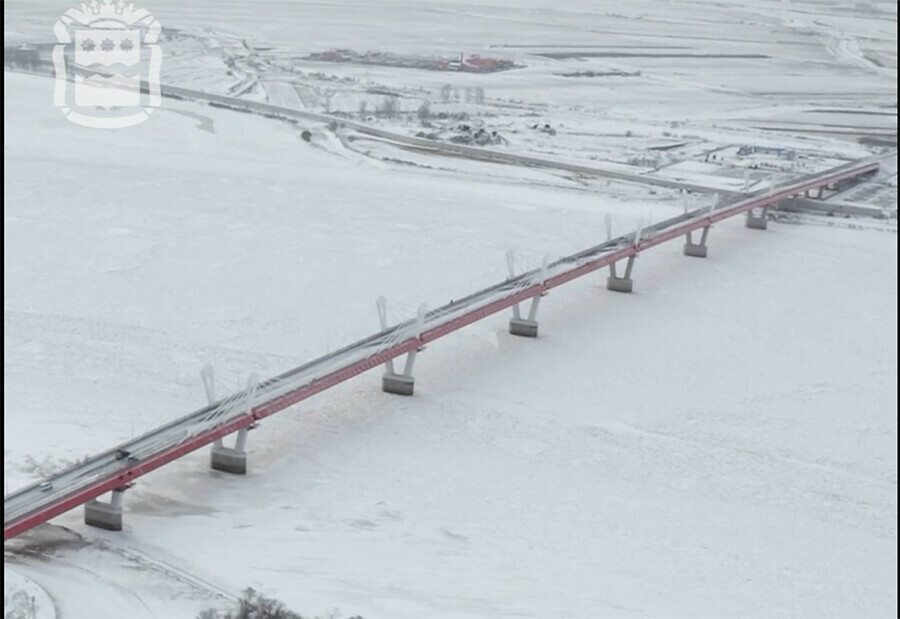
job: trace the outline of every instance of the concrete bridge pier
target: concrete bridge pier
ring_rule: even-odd
[[[385,372],[382,378],[382,390],[386,393],[411,397],[414,393],[414,382],[413,371],[417,353],[424,349],[423,346],[407,352],[403,370],[400,374],[395,371],[394,359],[390,359],[385,362]],[[422,304],[419,308],[415,325],[415,337],[420,338],[424,326],[425,317],[427,310],[426,305]],[[387,329],[387,318],[386,301],[385,297],[380,297],[376,304],[383,331]]]
[[[519,304],[513,305],[513,316],[509,322],[509,333],[518,336],[535,338],[538,334],[538,324],[536,317],[541,297],[547,293],[542,293],[532,298],[529,309],[528,317],[524,320],[521,316],[519,308]]]
[[[626,293],[631,293],[633,290],[633,282],[631,275],[636,255],[631,255],[627,259],[624,276],[620,278],[617,274],[616,263],[609,264],[610,270],[610,274],[607,279],[607,289],[611,291]]]
[[[407,356],[403,373],[398,374],[393,371],[393,364],[390,360],[390,368],[385,373],[382,378],[382,390],[386,393],[397,395],[410,396],[414,395],[414,378],[412,374],[413,367],[417,351],[411,351]]]
[[[509,333],[516,336],[536,338],[538,333],[538,322],[534,320],[515,318],[510,318],[509,327]],[[536,299],[533,303],[533,307],[536,303]]]
[[[752,209],[747,211],[745,223],[746,227],[752,229],[763,230],[767,230],[767,223],[768,207],[763,207],[756,212],[758,209]]]
[[[247,471],[247,460],[248,458],[246,450],[247,436],[249,428],[241,428],[237,433],[234,447],[226,447],[221,438],[215,441],[211,450],[211,454],[210,465],[212,469],[232,474],[244,475]]]
[[[121,531],[123,524],[123,496],[126,488],[125,487],[112,490],[110,502],[104,502],[94,499],[84,504],[84,523],[87,525],[113,531]]]
[[[538,323],[536,319],[538,309],[541,297],[546,295],[548,292],[543,292],[532,297],[528,311],[528,317],[523,319],[522,317],[519,302],[512,306],[513,317],[509,320],[509,334],[517,336],[535,338],[538,334]],[[507,260],[510,279],[515,278],[514,259],[512,250],[507,251]],[[545,256],[542,267],[540,279],[541,286],[546,279],[547,270],[550,260],[550,256]]]
[[[706,226],[702,230],[699,243],[694,243],[692,231],[686,234],[686,241],[683,247],[683,254],[686,256],[703,258],[707,257],[707,247],[706,243],[710,227]]]
[[[247,471],[247,456],[246,447],[249,430],[257,426],[254,423],[237,431],[234,447],[225,446],[223,439],[219,438],[215,440],[211,449],[210,460],[211,469],[233,474],[244,475]],[[248,380],[248,385],[244,397],[244,411],[247,416],[251,416],[257,387],[259,380],[257,375],[253,373]],[[213,405],[215,401],[212,366],[207,365],[201,373],[209,404]]]

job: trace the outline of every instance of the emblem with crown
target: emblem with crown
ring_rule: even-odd
[[[106,20],[131,25],[141,21],[146,21],[148,17],[155,22],[146,9],[136,9],[134,3],[126,3],[121,0],[114,2],[110,0],[93,0],[88,3],[81,3],[80,8],[74,8],[66,11],[61,21],[72,21],[86,26],[101,20]]]
[[[97,0],[93,0],[88,4],[82,3],[82,12],[86,14],[89,10],[93,15],[105,17],[120,16],[134,11],[134,3],[127,5],[122,1],[114,3],[110,0],[105,0],[102,2],[97,2]]]
[[[162,101],[159,81],[162,52],[158,42],[162,27],[148,11],[121,0],[90,0],[66,11],[56,23],[54,29],[58,43],[52,52],[56,78],[53,103],[72,121],[85,126],[108,128],[130,126],[143,121]]]

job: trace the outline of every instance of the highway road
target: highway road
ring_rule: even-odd
[[[205,102],[233,109],[282,118],[299,119],[343,127],[373,138],[434,153],[491,162],[565,171],[589,176],[609,178],[625,182],[705,193],[727,193],[723,189],[642,174],[593,166],[588,166],[541,157],[536,157],[480,147],[469,146],[410,136],[372,126],[342,117],[306,111],[193,90],[163,85],[160,92],[166,97]]]

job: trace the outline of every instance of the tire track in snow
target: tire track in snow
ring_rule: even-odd
[[[77,619],[81,617],[128,617],[132,619],[153,619],[153,614],[143,599],[125,586],[115,582],[92,570],[75,564],[61,557],[41,554],[36,558],[24,558],[15,562],[17,570],[44,589],[52,599],[56,608],[57,619]]]
[[[831,35],[823,38],[826,49],[834,58],[844,63],[888,77],[892,77],[896,78],[897,73],[895,69],[880,66],[865,56],[860,48],[858,40],[850,37],[835,35]]]
[[[205,593],[231,601],[237,601],[240,597],[184,569],[178,567],[164,560],[153,557],[143,551],[133,547],[114,544],[104,540],[93,540],[93,545],[100,550],[116,554],[133,563],[138,564],[147,569],[155,571]]]

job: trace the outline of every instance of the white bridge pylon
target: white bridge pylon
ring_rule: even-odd
[[[382,390],[387,393],[406,396],[412,396],[414,392],[414,381],[413,372],[417,353],[424,349],[424,346],[420,346],[407,353],[402,373],[396,373],[393,357],[385,362],[385,372],[382,378]],[[387,298],[381,295],[376,302],[376,306],[382,331],[388,331],[387,310]],[[424,328],[425,318],[427,311],[427,305],[423,303],[419,307],[416,315],[414,338],[420,338]]]
[[[247,453],[246,449],[249,430],[256,428],[256,423],[252,423],[239,429],[233,447],[227,447],[221,437],[214,440],[211,451],[210,465],[212,469],[233,474],[247,474]],[[249,376],[243,402],[243,413],[249,417],[254,407],[259,380],[259,375],[254,373]],[[201,371],[201,375],[208,404],[212,407],[216,402],[213,365],[207,363]]]
[[[513,316],[509,322],[509,333],[518,336],[535,338],[538,334],[538,328],[537,315],[540,299],[549,293],[541,288],[539,293],[531,298],[527,318],[522,319],[520,303],[515,303],[512,307]],[[510,280],[516,279],[514,250],[510,249],[506,254],[508,272]],[[540,276],[539,283],[543,288],[550,262],[549,254],[544,256]]]

